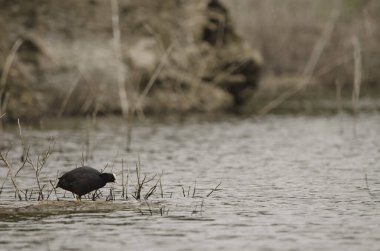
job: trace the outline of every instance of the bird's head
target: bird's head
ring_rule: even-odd
[[[116,182],[116,175],[112,173],[102,173],[100,174],[102,178],[106,183],[111,182]]]

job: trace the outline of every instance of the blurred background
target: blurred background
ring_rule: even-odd
[[[135,1],[123,0],[49,1],[43,0],[21,1],[0,0],[0,116],[4,115],[3,120],[37,120],[45,117],[82,115],[117,114],[143,116],[147,114],[168,113],[198,113],[235,112],[249,114],[261,114],[291,112],[313,113],[334,112],[338,109],[356,112],[358,110],[378,110],[380,53],[378,25],[380,2],[372,0],[338,0],[334,1],[292,0],[199,0],[189,1],[173,0],[157,1],[149,0]]]

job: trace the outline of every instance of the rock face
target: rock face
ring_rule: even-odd
[[[125,86],[132,111],[163,112],[211,111],[232,108],[243,104],[252,93],[257,83],[261,66],[260,55],[249,47],[235,32],[226,8],[217,0],[194,0],[190,1],[174,0],[143,0],[137,1],[119,0],[119,13],[122,48],[122,57],[126,79]],[[112,16],[110,1],[98,0],[79,1],[73,0],[57,1],[39,0],[21,1],[0,1],[0,61],[1,73],[7,77],[0,86],[1,112],[6,111],[9,116],[14,118],[21,117],[37,118],[45,115],[71,115],[75,114],[120,112],[119,90],[116,81],[118,64],[113,47]],[[12,45],[21,40],[21,45],[17,51],[9,71],[5,70],[6,61],[10,58]]]

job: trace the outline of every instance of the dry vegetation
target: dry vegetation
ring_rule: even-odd
[[[360,73],[362,85],[361,92],[364,97],[378,96],[375,91],[379,89],[380,75],[378,69],[380,65],[380,47],[378,41],[380,35],[379,20],[380,2],[375,0],[346,0],[338,1],[288,0],[279,1],[273,0],[241,0],[237,1],[223,1],[228,5],[239,32],[246,39],[263,54],[264,62],[264,78],[261,82],[261,89],[268,95],[273,97],[283,91],[303,82],[303,74],[314,47],[323,34],[325,28],[331,20],[332,11],[338,12],[338,17],[335,22],[333,31],[316,65],[311,82],[313,86],[311,96],[327,96],[334,97],[335,85],[339,82],[344,95],[350,99],[353,89],[357,89],[358,71],[358,61],[354,61],[360,49],[361,55]]]
[[[29,147],[23,155],[23,159],[21,162],[13,159],[9,156],[10,152],[0,152],[0,167],[7,169],[4,176],[0,176],[0,200],[10,201],[13,192],[15,201],[38,201],[43,202],[38,204],[24,204],[19,208],[5,206],[1,207],[0,216],[4,217],[15,212],[25,214],[38,214],[39,211],[43,214],[75,212],[79,210],[88,211],[116,210],[130,208],[144,215],[155,215],[168,216],[170,208],[165,202],[168,199],[179,197],[185,197],[198,200],[200,204],[196,203],[195,208],[191,210],[191,215],[203,212],[204,200],[220,189],[221,182],[214,188],[209,191],[202,189],[202,191],[197,190],[196,181],[193,187],[188,185],[187,196],[183,186],[178,186],[176,191],[167,191],[162,184],[162,179],[163,173],[152,175],[141,172],[140,158],[136,163],[134,172],[124,166],[123,159],[121,162],[121,167],[116,173],[121,176],[121,184],[113,184],[104,188],[91,192],[83,196],[83,201],[75,203],[75,196],[69,192],[55,188],[58,181],[58,174],[54,177],[47,177],[42,171],[46,165],[49,157],[54,151],[53,147],[49,147],[45,152],[37,156],[30,156]],[[24,182],[28,176],[28,169],[32,169],[34,174],[35,185],[25,184]],[[116,201],[120,203],[107,206],[105,204],[90,204],[89,201]],[[106,165],[102,172],[110,166]]]
[[[228,108],[245,101],[256,85],[260,69],[260,61],[256,54],[236,35],[227,11],[217,0],[178,1],[174,0],[158,1],[149,0],[137,1],[120,0],[100,1],[53,1],[39,0],[37,4],[27,3],[23,1],[1,2],[0,7],[0,61],[2,65],[10,55],[16,55],[12,67],[7,72],[4,64],[2,73],[8,76],[8,81],[1,86],[3,95],[1,103],[6,105],[8,117],[16,118],[22,116],[37,117],[47,115],[93,114],[118,112],[127,116],[128,111],[142,115],[145,112],[182,112],[197,111],[208,112]],[[13,43],[20,40],[22,44],[15,54],[9,53]]]
[[[174,0],[156,1],[152,0],[134,1],[123,0],[59,1],[36,0],[28,2],[18,1],[0,1],[0,65],[1,69],[0,96],[0,116],[7,112],[6,118],[38,118],[48,115],[59,116],[82,114],[123,113],[126,117],[129,112],[140,115],[149,112],[187,112],[192,111],[211,112],[228,109],[243,104],[249,99],[266,113],[268,100],[275,99],[283,92],[290,93],[274,102],[279,105],[296,93],[312,90],[305,98],[335,96],[335,87],[338,81],[343,98],[351,96],[354,88],[356,100],[359,96],[375,96],[378,89],[380,58],[378,16],[380,5],[377,0],[282,0],[221,0],[227,8],[219,5],[217,0],[178,1]],[[260,91],[253,95],[260,75],[264,75],[260,84]],[[248,102],[248,110],[252,111],[252,102]],[[265,74],[260,74],[263,65]],[[355,61],[359,53],[360,61]],[[361,84],[358,92],[358,79]]]

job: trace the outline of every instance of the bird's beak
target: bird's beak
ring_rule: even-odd
[[[113,172],[114,179],[115,177],[114,183],[118,184],[116,185],[121,185],[117,180],[117,178],[115,174]]]

